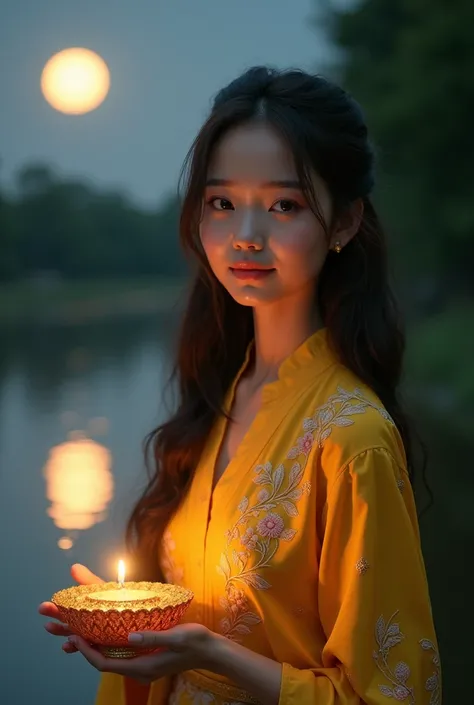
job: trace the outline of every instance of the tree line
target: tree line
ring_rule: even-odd
[[[33,277],[46,272],[65,279],[151,276],[156,275],[176,276],[185,274],[186,266],[178,244],[178,204],[176,198],[169,198],[156,210],[147,210],[137,207],[125,196],[116,192],[104,192],[82,180],[63,179],[45,164],[30,164],[17,174],[15,196],[0,191],[0,281],[14,281]]]

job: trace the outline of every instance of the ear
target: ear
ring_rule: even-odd
[[[364,206],[363,199],[359,198],[352,202],[340,216],[336,223],[330,238],[330,249],[333,249],[338,242],[343,249],[357,233],[360,227],[364,212]]]

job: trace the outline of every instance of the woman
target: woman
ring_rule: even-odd
[[[184,248],[196,258],[197,271],[182,328],[176,366],[180,401],[176,413],[150,437],[156,473],[131,515],[127,534],[144,578],[164,578],[192,589],[196,596],[183,624],[166,633],[131,635],[131,641],[165,647],[164,652],[127,661],[107,660],[74,635],[64,650],[79,650],[104,674],[98,696],[98,705],[261,703],[265,705],[330,705],[381,704],[393,699],[407,703],[440,703],[440,669],[412,490],[413,462],[408,424],[397,400],[404,342],[387,276],[384,237],[370,198],[374,182],[374,157],[360,107],[344,91],[319,76],[254,67],[221,91],[193,146],[180,226]],[[97,579],[78,565],[72,571],[79,583]],[[65,626],[48,624],[50,633],[68,635]],[[42,604],[41,613],[55,617],[53,606]]]

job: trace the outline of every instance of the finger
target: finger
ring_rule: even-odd
[[[77,653],[78,650],[72,643],[66,642],[62,644],[62,650],[66,653],[70,654],[71,653]]]
[[[76,646],[90,664],[95,668],[101,672],[109,672],[135,679],[144,683],[148,683],[153,680],[173,672],[181,665],[176,660],[179,658],[177,654],[171,652],[160,654],[150,654],[139,657],[128,659],[115,659],[107,658],[77,635],[68,638],[69,643]]]
[[[81,652],[82,654],[91,665],[99,671],[104,672],[112,669],[108,667],[110,661],[111,665],[114,661],[113,659],[108,659],[101,654],[98,650],[91,646],[84,640],[76,635],[69,637],[68,642]]]
[[[38,606],[38,611],[41,615],[46,616],[52,618],[59,618],[59,611],[57,607],[54,603],[50,602],[43,602]]]
[[[68,627],[68,626],[62,623],[53,622],[49,622],[44,625],[45,630],[49,633],[55,636],[71,636],[72,632]]]
[[[129,634],[128,639],[129,642],[134,645],[146,647],[162,647],[172,649],[178,647],[179,649],[179,642],[178,635],[171,629],[161,631],[151,631],[133,632]]]
[[[85,566],[81,564],[74,564],[71,568],[71,574],[74,580],[78,583],[82,585],[87,585],[97,583],[103,583],[104,581],[100,578],[94,574]]]
[[[171,652],[160,654],[151,654],[130,659],[115,659],[107,658],[77,635],[73,635],[68,641],[77,648],[92,666],[101,672],[109,672],[139,680],[143,683],[148,683],[155,679],[175,672],[180,665],[177,661],[178,655]]]
[[[106,659],[105,670],[145,683],[149,683],[162,677],[184,670],[187,668],[183,665],[181,656],[171,651],[164,651],[159,653],[155,652],[128,659]]]

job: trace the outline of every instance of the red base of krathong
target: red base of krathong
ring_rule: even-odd
[[[192,592],[179,586],[160,583],[142,582],[129,582],[124,584],[124,588],[134,590],[144,590],[156,594],[152,597],[141,600],[119,602],[93,599],[89,597],[92,593],[120,589],[120,585],[116,582],[100,584],[75,586],[58,592],[52,597],[52,601],[58,608],[60,620],[68,625],[71,631],[97,647],[100,652],[110,658],[131,658],[156,651],[133,646],[128,641],[129,633],[139,631],[162,631],[176,626],[188,608],[194,596]]]

